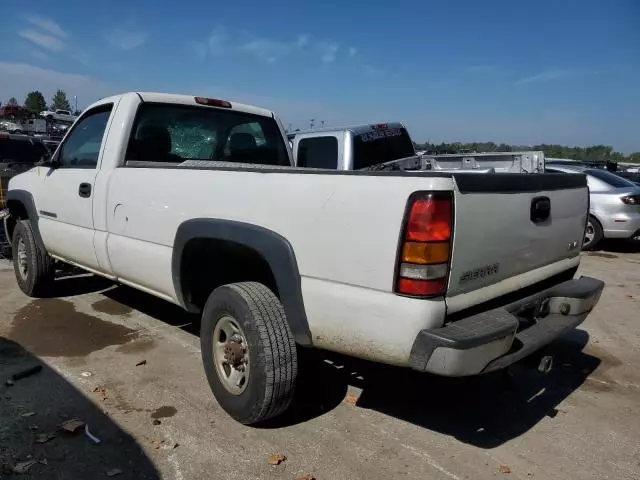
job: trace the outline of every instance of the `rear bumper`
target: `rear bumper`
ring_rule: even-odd
[[[626,239],[635,237],[640,235],[640,213],[625,213],[612,216],[602,221],[604,237],[614,239]]]
[[[597,303],[604,287],[604,282],[588,277],[567,281],[518,301],[496,309],[487,311],[452,322],[442,328],[420,331],[412,347],[409,363],[412,369],[447,376],[463,376],[474,375],[502,369],[526,357],[582,323]]]

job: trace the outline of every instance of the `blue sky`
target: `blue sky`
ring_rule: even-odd
[[[605,143],[626,153],[640,149],[640,0],[565,0],[559,1],[477,0],[369,2],[299,2],[265,1],[207,2],[126,1],[2,0],[3,27],[0,31],[0,102],[14,95],[21,103],[28,90],[40,89],[48,100],[57,88],[63,88],[82,107],[107,94],[131,90],[149,90],[210,95],[274,109],[288,126],[307,127],[312,117],[329,125],[394,120],[403,121],[416,141],[492,141],[525,144],[545,142],[578,145]]]

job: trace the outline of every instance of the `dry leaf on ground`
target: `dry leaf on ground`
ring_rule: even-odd
[[[352,405],[356,405],[358,401],[359,397],[356,395],[352,393],[348,393],[345,398],[344,401],[346,403]]]
[[[499,471],[504,474],[509,474],[511,473],[511,469],[507,466],[505,465],[501,465]]]
[[[286,456],[282,454],[274,453],[269,456],[269,464],[272,465],[278,465],[283,462],[287,460]]]
[[[54,438],[55,438],[55,435],[51,433],[40,433],[35,436],[35,442],[41,444],[45,443]]]
[[[109,477],[113,477],[119,475],[123,473],[122,470],[118,469],[117,467],[106,472],[106,475]]]
[[[84,422],[76,418],[74,418],[63,422],[59,427],[68,432],[73,433],[79,428],[83,427],[85,424]]]
[[[22,462],[18,462],[13,468],[13,472],[15,473],[22,474],[27,473],[30,468],[37,463],[37,460],[33,459]]]
[[[23,413],[19,416],[24,417],[30,417],[36,415],[36,412],[30,411],[28,412]]]
[[[101,386],[98,386],[93,389],[94,394],[95,393],[97,393],[99,394],[102,401],[106,400],[106,391],[105,387]]]
[[[302,477],[299,477],[295,480],[316,480],[314,476],[310,475],[306,475]]]
[[[165,440],[164,439],[160,439],[154,438],[150,440],[151,444],[153,445],[155,449],[158,449],[165,444]]]

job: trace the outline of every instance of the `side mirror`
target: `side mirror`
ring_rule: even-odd
[[[53,169],[57,168],[60,166],[60,162],[56,156],[51,156],[47,157],[43,157],[41,161],[38,162],[34,165],[38,166],[42,166]]]

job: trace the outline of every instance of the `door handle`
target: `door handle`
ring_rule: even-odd
[[[79,186],[78,193],[80,197],[86,198],[90,197],[91,193],[92,187],[90,183],[81,183]]]

